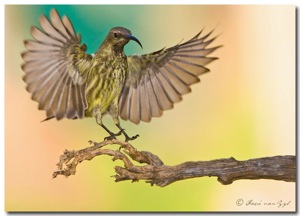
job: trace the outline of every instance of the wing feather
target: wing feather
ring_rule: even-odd
[[[196,36],[185,42],[167,49],[162,49],[152,53],[139,56],[133,55],[128,57],[128,75],[119,100],[120,117],[125,120],[129,120],[137,124],[141,121],[149,122],[152,117],[157,117],[161,116],[164,110],[172,109],[173,104],[182,100],[182,95],[191,92],[191,85],[200,81],[199,76],[210,70],[204,66],[219,58],[206,56],[213,52],[221,46],[207,48],[217,37],[207,40],[213,31],[201,37],[202,30]]]
[[[166,65],[165,64],[164,69],[166,69],[167,75],[170,80],[175,87],[178,92],[182,95],[190,92],[191,90],[187,83],[183,80],[175,73],[174,72],[171,68]]]
[[[128,87],[124,87],[122,90],[122,94],[120,95],[119,104],[119,111],[120,115],[124,117],[123,119],[126,120],[128,120],[129,113],[128,104],[128,100],[129,92],[130,88]]]
[[[145,122],[149,122],[151,119],[150,102],[148,95],[146,91],[146,86],[144,85],[145,81],[144,79],[143,81],[139,87],[140,106],[140,120],[144,121]],[[139,122],[138,120],[137,122]]]
[[[91,55],[85,53],[81,48],[80,42],[81,38],[80,34],[76,34],[72,24],[68,17],[61,18],[57,11],[54,8],[50,13],[50,20],[43,15],[39,20],[41,28],[33,26],[30,32],[35,40],[25,40],[24,45],[27,50],[21,54],[22,58],[26,62],[21,66],[25,74],[23,79],[27,85],[26,90],[32,94],[32,99],[39,103],[38,109],[46,110],[47,118],[54,117],[58,120],[65,118],[73,119],[74,118],[83,118],[87,103],[85,93],[86,83],[85,83],[88,71],[92,63],[93,59]]]
[[[180,93],[179,93],[175,87],[172,83],[170,79],[168,79],[166,74],[165,73],[162,69],[158,68],[159,72],[156,73],[156,75],[159,79],[165,91],[165,93],[168,97],[169,100],[173,103],[175,103],[181,101],[182,98]]]
[[[60,33],[69,40],[71,39],[71,38],[64,25],[61,19],[59,14],[58,13],[55,9],[54,9],[50,11],[50,18],[53,25],[59,33]]]
[[[166,110],[171,109],[173,104],[170,101],[166,93],[164,88],[161,83],[161,82],[158,78],[157,73],[154,69],[152,75],[153,76],[152,79],[151,79],[154,92],[157,99],[157,100],[160,110]]]
[[[38,62],[43,61],[39,59],[52,59],[56,57],[58,57],[59,53],[57,52],[23,52],[21,55],[24,61],[29,62]]]
[[[130,113],[129,117],[130,121],[135,122],[133,123],[138,123],[140,120],[140,112],[139,108],[140,102],[139,100],[138,89],[139,91],[138,87],[136,88],[131,88],[132,93],[131,94],[130,105],[130,109],[129,113]]]
[[[65,27],[68,33],[72,38],[72,39],[76,40],[77,39],[76,36],[73,26],[71,22],[67,16],[63,16],[62,20],[63,24]]]
[[[61,47],[53,45],[45,44],[39,42],[37,41],[27,40],[25,41],[24,42],[25,47],[28,51],[37,52],[50,52],[59,53],[61,51]]]
[[[47,18],[43,15],[42,15],[39,21],[41,26],[45,31],[47,34],[54,38],[62,43],[66,43],[67,41],[67,39],[58,32],[53,26]]]
[[[36,27],[33,26],[31,29],[31,33],[34,39],[39,42],[45,44],[52,46],[54,45],[55,46],[61,46],[64,44],[59,41],[54,39]]]
[[[153,74],[150,74],[150,78],[148,82],[146,84],[146,91],[149,98],[150,111],[151,115],[151,116],[156,117],[160,117],[162,114],[162,112],[159,106],[159,102],[156,94],[155,94],[153,82],[154,82],[152,78]]]

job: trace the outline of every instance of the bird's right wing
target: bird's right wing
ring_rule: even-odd
[[[24,41],[27,51],[21,54],[25,62],[22,66],[25,75],[23,79],[27,85],[26,90],[32,94],[32,100],[39,102],[39,109],[45,110],[48,117],[54,117],[58,120],[65,118],[84,118],[84,112],[87,107],[85,92],[85,84],[87,73],[91,65],[92,60],[92,56],[85,53],[86,47],[85,45],[80,46],[81,37],[80,34],[76,36],[73,26],[69,19],[65,16],[61,19],[57,11],[53,8],[50,13],[50,22],[44,15],[39,19],[42,30],[34,26],[31,29],[31,34],[35,40],[28,40]]]
[[[183,95],[191,91],[190,85],[200,81],[198,76],[210,70],[204,66],[216,58],[206,56],[221,46],[206,48],[209,44],[213,42],[215,38],[206,41],[210,34],[199,37],[201,33],[184,43],[165,49],[160,50],[149,54],[128,56],[128,75],[119,100],[120,117],[125,120],[129,120],[137,124],[141,121],[149,122],[152,117],[157,117],[161,116],[163,111],[173,108],[173,104],[181,100]]]

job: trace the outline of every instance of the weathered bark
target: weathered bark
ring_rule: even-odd
[[[233,181],[241,179],[268,179],[279,180],[289,182],[295,182],[296,178],[296,157],[291,155],[259,158],[242,161],[238,161],[232,157],[227,159],[220,159],[208,161],[185,162],[178,165],[172,166],[165,165],[159,157],[150,152],[144,151],[139,151],[129,143],[116,140],[112,140],[99,143],[89,142],[94,145],[84,149],[76,151],[65,150],[64,154],[60,156],[60,160],[58,164],[58,170],[53,173],[53,179],[59,175],[67,177],[76,173],[76,168],[78,164],[85,160],[91,160],[95,157],[101,155],[108,155],[113,157],[113,160],[122,160],[125,167],[116,166],[115,170],[117,174],[114,176],[116,182],[120,181],[129,180],[135,181],[144,180],[149,184],[163,187],[177,181],[195,177],[214,176],[218,177],[218,181],[224,185],[231,184]],[[103,147],[112,144],[121,146],[119,150],[104,149]],[[132,160],[148,165],[138,166],[133,164]]]

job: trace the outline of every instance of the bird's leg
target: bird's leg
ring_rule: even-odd
[[[109,140],[116,139],[116,136],[120,136],[122,133],[122,131],[117,132],[119,133],[114,133],[109,130],[102,122],[102,116],[100,111],[100,107],[98,106],[96,106],[93,110],[93,115],[95,116],[97,124],[98,124],[109,133],[110,136],[105,137],[104,140]]]
[[[125,131],[120,125],[119,118],[118,119],[119,113],[118,104],[118,100],[114,100],[112,104],[110,106],[108,110],[109,114],[111,115],[114,122],[116,126],[120,129],[119,133],[122,133],[125,137],[125,141],[127,142],[135,139],[139,136],[138,134],[132,137],[129,137]]]
[[[125,137],[125,142],[127,142],[133,140],[134,140],[140,136],[138,134],[134,136],[130,137],[129,137],[125,131],[120,125],[119,123],[115,125],[120,129],[121,134],[122,132]]]
[[[104,124],[100,124],[100,126],[106,130],[110,135],[110,136],[105,137],[104,140],[109,140],[116,139],[116,136],[120,136],[122,133],[122,131],[117,132],[119,133],[114,133],[109,130]]]

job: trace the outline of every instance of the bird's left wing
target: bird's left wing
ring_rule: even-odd
[[[21,54],[25,62],[22,66],[25,75],[23,78],[27,85],[26,90],[32,94],[32,100],[39,102],[39,109],[45,110],[48,118],[54,117],[57,119],[67,118],[71,119],[84,117],[84,112],[87,107],[85,92],[85,80],[92,61],[92,56],[85,53],[86,45],[80,45],[81,38],[80,34],[76,35],[73,27],[69,19],[65,16],[61,19],[57,11],[53,8],[50,13],[50,21],[43,15],[40,19],[40,24],[43,30],[41,30],[35,26],[31,28],[31,34],[35,40],[25,40],[25,47],[29,50]]]
[[[141,121],[149,122],[152,117],[157,117],[161,116],[163,111],[172,108],[174,103],[181,101],[183,95],[191,91],[190,85],[200,81],[198,76],[209,71],[209,69],[203,66],[218,58],[206,56],[214,51],[221,46],[206,48],[209,44],[213,42],[215,38],[206,41],[210,34],[200,37],[201,32],[187,42],[165,49],[148,54],[142,55],[133,55],[128,57],[128,75],[126,81],[119,99],[119,107],[120,117],[125,120],[129,120],[137,124]]]

